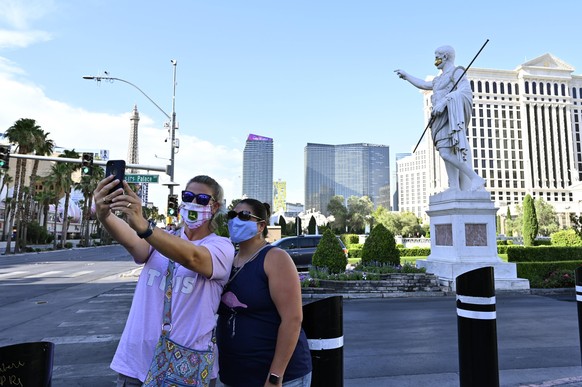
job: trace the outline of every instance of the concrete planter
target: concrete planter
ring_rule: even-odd
[[[442,295],[446,295],[449,289],[440,286],[437,277],[429,273],[391,273],[382,275],[383,279],[374,281],[366,280],[343,281],[329,280],[319,280],[319,287],[315,288],[302,288],[304,297],[311,295],[312,296],[307,298],[317,298],[316,295],[320,295],[341,294],[348,298],[362,298],[362,296],[371,297],[390,297]]]

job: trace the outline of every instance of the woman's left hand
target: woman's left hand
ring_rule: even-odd
[[[144,232],[148,227],[148,222],[144,217],[142,211],[142,205],[141,198],[131,189],[126,181],[123,181],[124,189],[125,194],[114,197],[110,206],[111,211],[119,211],[126,214],[128,223],[131,228],[138,232]]]

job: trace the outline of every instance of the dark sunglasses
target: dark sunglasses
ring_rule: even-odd
[[[227,218],[230,220],[235,218],[236,217],[243,221],[248,221],[252,218],[258,219],[257,220],[257,222],[262,221],[264,220],[259,217],[254,215],[249,211],[241,211],[237,213],[236,211],[232,210],[227,213]]]
[[[194,201],[195,199],[195,203],[201,205],[208,205],[210,201],[215,199],[210,195],[206,194],[196,194],[190,191],[188,191],[184,190],[183,192],[182,190],[182,201],[186,203],[190,203]]]

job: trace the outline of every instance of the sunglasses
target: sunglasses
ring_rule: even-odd
[[[259,217],[254,215],[249,211],[241,211],[237,213],[236,211],[232,210],[227,213],[227,217],[229,220],[233,219],[237,217],[241,220],[244,221],[248,221],[252,218],[258,219],[257,220],[257,222],[262,221],[264,220]]]
[[[184,190],[183,192],[182,190],[182,201],[186,203],[190,203],[194,201],[195,199],[195,203],[201,205],[208,205],[210,201],[215,199],[210,195],[206,194],[196,194],[190,191],[188,191]]]

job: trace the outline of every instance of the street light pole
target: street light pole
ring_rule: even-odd
[[[173,193],[174,174],[176,141],[175,139],[176,121],[175,101],[176,83],[176,79],[177,61],[173,59],[171,62],[173,66],[173,87],[172,104],[171,127],[171,140],[170,163],[169,170],[170,182],[171,184],[169,185],[170,195],[174,194]]]
[[[114,81],[119,81],[130,85],[139,91],[143,95],[161,112],[170,120],[170,145],[171,149],[170,156],[170,164],[167,168],[166,173],[170,176],[170,181],[168,185],[170,193],[168,194],[173,195],[173,187],[177,185],[174,181],[175,153],[176,143],[175,135],[176,125],[175,99],[176,85],[176,80],[177,60],[173,59],[171,61],[173,68],[173,84],[172,107],[172,111],[171,116],[169,115],[153,100],[140,88],[136,85],[126,80],[117,77],[101,76],[83,76],[83,79],[92,80],[99,82],[103,80]]]

